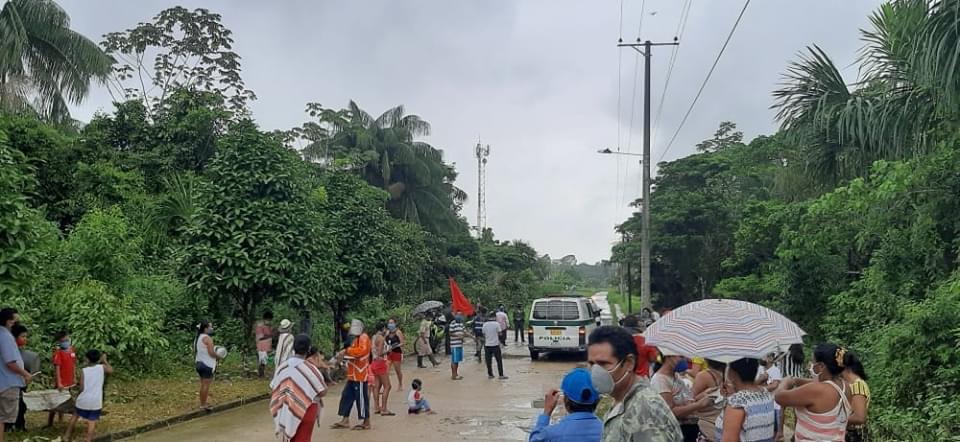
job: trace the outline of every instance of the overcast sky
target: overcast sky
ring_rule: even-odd
[[[596,154],[603,147],[639,152],[642,147],[642,77],[631,129],[635,53],[615,46],[620,33],[620,0],[480,0],[274,1],[59,0],[72,18],[72,27],[99,42],[104,33],[130,28],[170,6],[203,7],[222,14],[224,24],[234,32],[236,50],[243,58],[243,78],[260,99],[251,104],[255,118],[264,129],[286,129],[303,123],[306,101],[341,108],[352,98],[373,115],[400,103],[432,124],[433,132],[425,141],[443,150],[460,172],[457,184],[472,196],[462,214],[475,223],[477,172],[473,149],[478,139],[492,147],[487,174],[487,222],[499,239],[522,239],[555,258],[571,253],[588,262],[608,258],[615,226],[631,213],[627,204],[639,194],[639,167],[633,158]],[[665,160],[689,155],[698,141],[710,137],[720,121],[733,120],[749,139],[775,130],[770,96],[788,62],[807,45],[816,43],[828,51],[850,80],[857,74],[852,64],[861,45],[858,29],[868,25],[867,16],[880,4],[880,0],[753,0],[698,104]],[[659,160],[744,3],[740,0],[694,0],[652,147],[653,158]],[[636,39],[639,27],[644,39],[667,42],[675,36],[682,0],[648,0],[641,15],[642,0],[624,0],[622,34],[626,42]],[[654,113],[662,90],[671,48],[655,48],[653,66]],[[75,117],[85,121],[97,110],[110,111],[110,98],[102,89],[75,110]],[[618,113],[618,61],[623,63],[619,73],[620,109]]]

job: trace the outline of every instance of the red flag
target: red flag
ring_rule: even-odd
[[[472,316],[474,313],[474,309],[472,305],[460,289],[454,279],[450,276],[449,280],[451,293],[451,312],[461,311],[465,316]]]

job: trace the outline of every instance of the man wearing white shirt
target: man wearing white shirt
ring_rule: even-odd
[[[490,315],[487,321],[483,324],[482,329],[484,340],[485,357],[488,374],[488,379],[493,379],[492,362],[491,358],[495,358],[497,363],[499,378],[503,380],[507,379],[503,371],[502,354],[500,344],[500,334],[504,330],[497,320],[497,316],[495,313]]]
[[[498,309],[496,313],[496,320],[500,327],[499,341],[501,346],[506,345],[506,340],[508,328],[508,316],[505,311],[505,307],[501,304]]]

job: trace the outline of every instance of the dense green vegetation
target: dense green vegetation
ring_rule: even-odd
[[[830,340],[853,348],[865,359],[873,395],[870,420],[874,435],[886,440],[948,440],[960,432],[960,269],[960,130],[956,103],[960,100],[960,76],[956,75],[960,1],[899,0],[886,3],[871,17],[872,28],[863,32],[862,77],[849,87],[828,55],[815,46],[788,69],[783,86],[774,93],[782,131],[743,143],[732,124],[724,123],[714,138],[700,145],[699,154],[661,164],[652,197],[653,287],[657,304],[672,307],[702,297],[733,297],[766,304],[798,321],[814,341]],[[639,245],[634,240],[615,247],[614,260],[638,262]],[[620,226],[631,237],[639,233],[639,213]]]
[[[246,105],[256,96],[244,87],[238,55],[231,50],[231,32],[220,24],[220,16],[205,10],[169,9],[136,28],[106,35],[102,51],[69,31],[66,16],[53,2],[9,2],[0,15],[0,31],[12,39],[10,15],[28,8],[32,20],[49,9],[53,23],[24,21],[23,25],[51,26],[72,39],[57,54],[83,51],[69,61],[114,59],[111,91],[120,93],[115,108],[84,125],[65,123],[65,115],[11,105],[5,92],[0,123],[0,300],[19,309],[34,337],[30,343],[46,356],[54,332],[68,328],[78,349],[101,348],[126,371],[160,372],[184,369],[196,322],[209,317],[218,325],[218,341],[250,354],[252,323],[266,308],[295,321],[304,310],[312,313],[319,345],[331,350],[338,325],[352,317],[375,321],[393,313],[403,316],[414,304],[427,299],[449,300],[447,277],[455,277],[469,297],[487,304],[521,301],[537,295],[546,273],[533,248],[519,241],[496,241],[491,230],[481,239],[473,238],[459,211],[466,195],[452,184],[457,172],[444,161],[442,152],[419,139],[429,133],[429,123],[397,106],[374,118],[353,103],[338,111],[307,105],[311,121],[290,131],[264,131],[251,118]],[[47,90],[38,77],[38,91],[78,101],[86,90],[59,80],[69,90]],[[47,75],[34,65],[18,70],[7,53],[0,75]],[[51,63],[30,54],[21,63]],[[155,57],[153,67],[136,61]],[[96,78],[103,72],[90,71],[85,80]]]

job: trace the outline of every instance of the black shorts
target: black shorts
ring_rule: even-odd
[[[201,379],[212,379],[214,376],[214,370],[210,367],[203,363],[198,361],[196,364],[196,370],[198,374]]]

